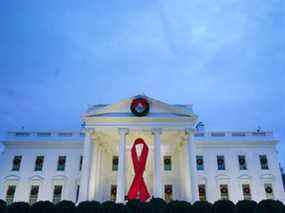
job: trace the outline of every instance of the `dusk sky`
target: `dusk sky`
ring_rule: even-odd
[[[281,141],[278,147],[280,160],[285,167],[285,49],[285,0],[279,0],[176,0],[145,0],[141,1],[127,0],[79,0],[17,1],[1,0],[0,8],[0,129],[2,137],[7,130],[20,130],[22,126],[26,130],[80,130],[80,116],[87,108],[89,104],[114,103],[122,99],[142,93],[168,103],[186,104],[191,103],[200,120],[204,122],[207,130],[242,130],[255,131],[259,125],[264,130],[274,131],[275,135]]]

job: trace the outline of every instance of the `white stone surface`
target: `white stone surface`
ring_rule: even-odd
[[[169,105],[148,97],[145,97],[150,101],[151,109],[149,114],[145,117],[140,118],[133,116],[129,109],[131,98],[112,105],[96,105],[90,108],[83,117],[86,123],[86,128],[95,130],[92,140],[96,142],[96,146],[90,146],[91,157],[88,165],[83,164],[82,171],[79,171],[80,156],[83,155],[84,132],[8,132],[7,137],[0,141],[6,148],[0,155],[0,199],[4,199],[8,184],[17,184],[15,201],[28,201],[31,184],[40,184],[39,200],[52,200],[53,192],[53,185],[63,184],[63,199],[75,201],[77,185],[81,182],[82,174],[89,175],[87,200],[96,199],[102,201],[110,199],[111,184],[117,185],[117,172],[112,170],[112,159],[114,155],[119,156],[119,150],[120,138],[119,129],[126,128],[130,131],[126,136],[125,147],[125,163],[124,167],[125,173],[124,192],[127,193],[134,176],[133,167],[130,156],[130,148],[135,138],[142,137],[149,146],[150,151],[144,176],[149,191],[153,196],[154,190],[154,165],[159,168],[158,164],[155,164],[154,151],[154,138],[152,134],[152,129],[160,129],[160,151],[161,185],[169,184],[173,185],[173,198],[193,201],[193,182],[193,174],[198,184],[206,184],[207,199],[212,202],[220,198],[219,184],[228,184],[230,199],[235,202],[242,199],[242,184],[250,184],[253,199],[259,201],[265,198],[264,183],[273,184],[274,198],[285,201],[285,196],[277,157],[276,146],[278,142],[271,132],[196,132],[193,137],[194,155],[204,155],[204,171],[196,171],[196,165],[188,165],[187,148],[187,142],[188,138],[184,131],[193,129],[198,117],[193,113],[191,105]],[[39,155],[45,155],[43,172],[34,172],[35,158]],[[21,167],[19,172],[11,171],[13,158],[16,154],[23,156]],[[63,155],[67,156],[65,172],[56,171],[58,155]],[[225,155],[226,171],[217,171],[216,155]],[[163,158],[166,154],[172,157],[172,171],[163,171]],[[246,155],[248,169],[244,171],[239,171],[238,155]],[[268,156],[269,170],[261,170],[259,157],[262,153]],[[90,170],[90,175],[86,172],[86,168]]]

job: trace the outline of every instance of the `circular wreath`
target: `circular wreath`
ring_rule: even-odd
[[[219,165],[224,164],[224,160],[223,159],[219,159],[218,162]]]
[[[11,196],[12,195],[15,193],[15,189],[11,187],[12,188],[8,188],[7,193],[7,195]]]
[[[59,164],[61,165],[65,164],[65,159],[59,159]]]
[[[56,187],[54,191],[54,194],[58,195],[62,193],[62,188],[59,187],[59,188]]]
[[[132,113],[136,116],[141,117],[147,115],[149,112],[150,107],[149,103],[145,98],[141,97],[136,97],[138,98],[133,99],[131,103],[130,109]]]
[[[165,161],[164,161],[166,165],[170,165],[171,163],[170,159],[165,159]]]
[[[33,195],[39,194],[38,193],[38,188],[36,187],[34,188],[32,188],[31,193]]]
[[[224,188],[221,188],[221,192],[223,193],[227,193],[228,191],[228,189],[226,187],[222,187]]]
[[[262,158],[261,161],[262,164],[267,164],[267,159],[266,158]]]
[[[265,188],[267,189],[265,189],[267,193],[272,193],[273,191],[271,187],[269,186],[267,187]]]
[[[22,162],[21,161],[19,158],[15,158],[14,160],[14,164],[17,165],[18,165]]]
[[[204,194],[205,193],[205,189],[203,188],[199,188],[199,193]]]
[[[165,189],[165,193],[169,194],[172,193],[172,189],[170,187]]]
[[[36,164],[40,165],[38,164],[43,164],[43,159],[42,158],[38,158],[36,161]]]
[[[239,163],[242,165],[246,164],[245,163],[245,159],[239,159]]]
[[[112,189],[111,193],[114,194],[116,194],[117,191],[116,188],[112,188]]]
[[[203,160],[202,159],[198,159],[197,162],[198,165],[202,165],[203,164]]]
[[[250,193],[250,190],[247,186],[245,189],[244,187],[244,192],[248,194]]]

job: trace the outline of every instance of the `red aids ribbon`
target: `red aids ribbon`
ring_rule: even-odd
[[[136,199],[140,199],[140,201],[145,202],[150,196],[143,178],[143,174],[145,169],[146,163],[147,158],[149,150],[147,145],[146,144],[143,139],[139,138],[137,139],[136,139],[131,149],[131,153],[135,174],[133,181],[128,193],[128,199],[131,200]],[[136,149],[136,145],[140,144],[144,145],[140,156],[140,158],[137,154]]]

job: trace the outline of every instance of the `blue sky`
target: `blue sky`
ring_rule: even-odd
[[[280,159],[285,167],[285,131],[284,127],[285,113],[285,69],[285,0],[252,1],[240,0],[145,0],[141,1],[125,0],[111,0],[103,1],[89,0],[9,1],[0,2],[0,131],[17,130],[23,126],[28,130],[71,130],[80,128],[80,116],[86,109],[88,104],[113,103],[123,98],[143,93],[169,103],[193,103],[195,111],[206,125],[206,130],[256,130],[259,125],[265,130],[274,130],[276,137],[282,141],[278,147]]]

